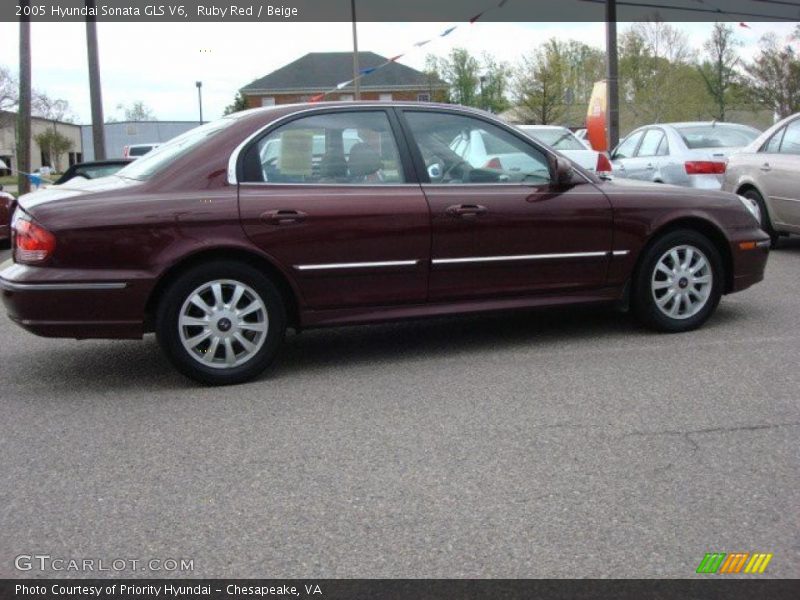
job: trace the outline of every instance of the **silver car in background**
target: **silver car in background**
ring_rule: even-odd
[[[610,154],[614,178],[624,178],[704,189],[721,189],[728,156],[753,142],[761,134],[757,129],[743,125],[711,121],[662,124],[643,126],[630,133]]]
[[[751,200],[758,207],[758,216],[763,230],[769,234],[774,244],[780,235],[800,234],[800,113],[796,113],[775,124],[746,147],[729,158],[723,186],[724,190],[734,192]]]

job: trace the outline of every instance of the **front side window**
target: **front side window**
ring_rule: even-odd
[[[387,115],[381,111],[369,112],[344,112],[315,115],[291,121],[266,135],[248,149],[243,158],[243,182],[251,182],[324,184],[329,183],[362,185],[404,183],[405,179],[398,150]]]
[[[644,133],[640,131],[632,134],[624,140],[620,144],[614,152],[613,158],[620,159],[628,158],[632,157],[643,134]]]
[[[430,181],[435,184],[480,183],[510,183],[545,184],[550,182],[550,171],[546,155],[503,129],[485,121],[468,116],[430,112],[405,111],[405,115],[415,141],[422,155]]]
[[[800,120],[795,120],[786,127],[780,146],[779,152],[782,154],[791,154],[795,155],[800,154]]]

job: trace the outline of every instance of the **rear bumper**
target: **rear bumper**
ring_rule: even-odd
[[[741,291],[763,280],[769,253],[770,239],[768,235],[758,228],[733,230],[730,236],[730,243],[733,271],[727,292],[729,293]]]
[[[65,281],[63,270],[29,267],[5,263],[0,275],[0,295],[10,319],[23,328],[39,336],[82,339],[95,338],[112,338],[135,339],[143,336],[143,307],[146,300],[146,290],[142,282],[104,279]]]

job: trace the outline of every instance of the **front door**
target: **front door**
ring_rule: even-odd
[[[239,192],[241,220],[246,234],[296,282],[306,308],[322,309],[424,302],[426,297],[430,239],[429,209],[419,185],[411,181],[410,168],[401,161],[398,140],[386,110],[327,110],[290,121],[268,132],[243,152]]]
[[[561,186],[553,182],[547,153],[521,134],[517,135],[479,117],[428,110],[403,110],[408,131],[429,180],[423,188],[431,209],[432,240],[429,297],[432,302],[569,291],[601,287],[605,282],[612,242],[612,217],[609,199],[590,182]],[[491,160],[481,157],[478,165],[469,155],[459,156],[452,141],[460,137],[469,139],[478,132]]]

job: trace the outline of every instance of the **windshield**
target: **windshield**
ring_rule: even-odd
[[[585,146],[568,130],[564,128],[550,129],[529,128],[523,127],[525,133],[557,150],[586,150]]]
[[[146,180],[172,163],[179,158],[185,155],[224,129],[235,123],[241,112],[237,115],[223,118],[192,129],[157,147],[121,170],[116,174],[122,177],[138,180]]]
[[[725,124],[720,123],[713,125],[705,125],[683,126],[676,127],[688,149],[737,147],[746,146],[760,135],[759,131],[753,128],[741,125]]]

